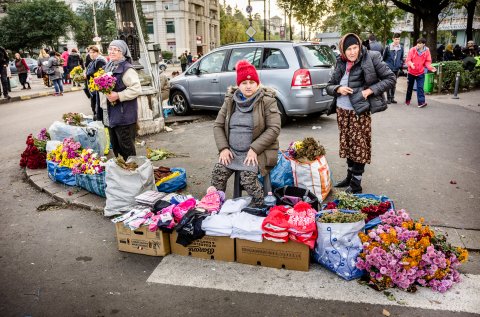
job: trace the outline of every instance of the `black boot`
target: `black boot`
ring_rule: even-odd
[[[334,187],[345,187],[349,185],[351,181],[352,177],[352,172],[350,166],[347,170],[347,174],[346,178],[339,182],[334,185]]]
[[[352,179],[351,180],[350,185],[345,191],[348,193],[356,194],[358,193],[362,193],[361,181],[362,175],[353,175]]]

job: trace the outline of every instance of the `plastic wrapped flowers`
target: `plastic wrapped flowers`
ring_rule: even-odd
[[[435,291],[444,292],[451,288],[453,284],[460,281],[460,275],[458,271],[459,265],[467,260],[469,254],[465,249],[451,246],[446,240],[445,236],[436,233],[423,223],[423,219],[415,221],[403,210],[391,210],[380,216],[383,223],[366,234],[362,233],[358,234],[363,242],[363,251],[357,259],[357,268],[367,271],[369,284],[379,290],[390,288],[395,286],[408,291],[416,291],[416,285],[428,287]]]
[[[74,82],[79,83],[84,83],[85,81],[84,71],[80,65],[78,66],[76,66],[71,70],[70,75]]]
[[[75,141],[71,138],[65,138],[63,143],[58,145],[56,149],[47,154],[47,160],[57,163],[61,167],[66,167],[72,169],[72,174],[98,174],[104,172],[104,164],[106,161],[106,157],[101,157],[91,149],[82,149],[80,143]]]

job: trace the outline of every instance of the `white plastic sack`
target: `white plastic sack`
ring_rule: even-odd
[[[95,152],[102,156],[104,152],[106,144],[106,136],[104,127],[102,123],[97,121],[90,122],[84,127],[68,125],[62,122],[56,121],[49,127],[48,131],[52,140],[61,141],[62,143],[65,138],[72,138],[76,141],[80,142],[83,148],[89,149],[90,148]]]
[[[48,140],[46,144],[46,152],[49,153],[57,148],[58,144],[59,145],[63,143],[60,141],[56,141]]]
[[[135,162],[138,164],[138,168],[134,171],[125,170],[116,164],[113,158],[106,162],[106,203],[104,211],[104,215],[108,217],[122,213],[131,210],[136,204],[135,197],[148,190],[156,191],[152,162],[145,157],[135,156],[130,156],[127,162]]]
[[[290,159],[294,183],[296,187],[306,188],[315,194],[318,198],[320,203],[324,201],[328,195],[332,187],[332,183],[331,179],[330,170],[325,156],[321,156],[310,162],[301,162],[294,159]]]
[[[354,223],[323,223],[317,222],[318,235],[314,252],[314,259],[326,268],[347,280],[358,278],[362,276],[363,271],[356,267],[357,258],[362,249],[362,243],[358,235],[365,225],[364,220]]]

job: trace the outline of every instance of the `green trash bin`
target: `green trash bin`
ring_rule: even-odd
[[[424,92],[427,93],[432,93],[433,91],[434,85],[434,81],[435,73],[426,71],[428,72],[426,73],[425,73]],[[432,63],[432,66],[438,69],[439,63]]]

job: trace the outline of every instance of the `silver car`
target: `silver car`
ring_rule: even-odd
[[[177,115],[185,115],[192,109],[221,109],[228,86],[236,85],[236,77],[235,66],[238,61],[243,59],[247,60],[256,67],[262,84],[272,88],[276,91],[278,106],[282,114],[282,125],[292,116],[302,116],[326,112],[332,99],[326,92],[325,87],[330,78],[336,62],[335,55],[329,46],[321,43],[307,42],[296,43],[288,41],[268,41],[262,42],[241,43],[226,45],[212,51],[190,66],[185,72],[171,80],[170,100]]]

